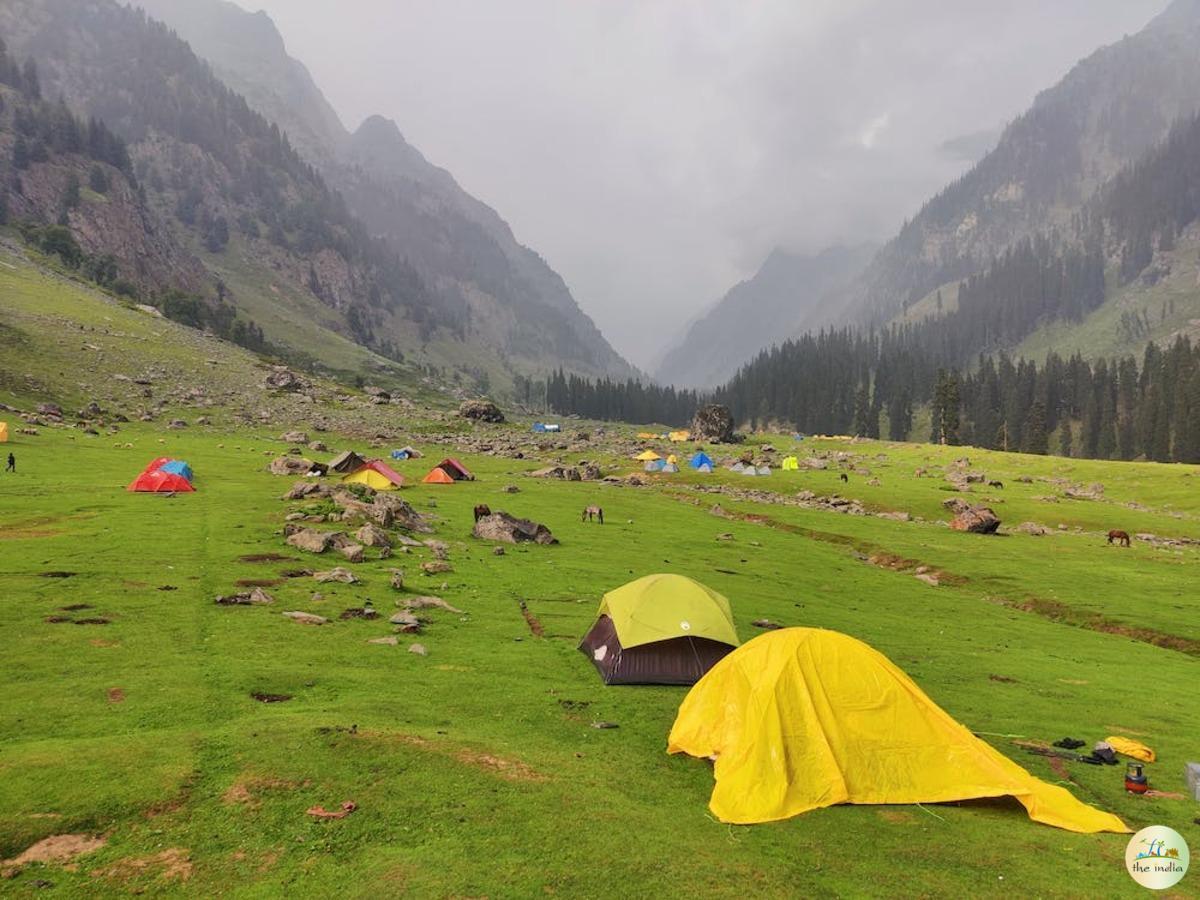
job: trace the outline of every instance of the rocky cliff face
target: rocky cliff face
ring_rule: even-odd
[[[343,195],[350,210],[409,263],[432,286],[457,298],[470,313],[469,339],[483,343],[509,359],[518,369],[535,370],[561,366],[584,374],[626,376],[635,374],[578,306],[562,278],[537,254],[517,241],[501,215],[463,190],[448,172],[431,163],[404,138],[397,124],[381,116],[368,117],[352,134],[347,131],[302,64],[289,56],[273,23],[262,13],[250,14],[226,0],[139,0],[139,5],[177,31],[212,66],[221,79],[245,96],[252,107],[285,130],[305,157],[320,169],[327,181]]]
[[[1200,108],[1200,1],[1178,0],[1141,32],[1100,50],[1081,61],[1056,85],[1041,93],[1028,111],[1006,127],[995,148],[966,174],[929,201],[882,251],[841,297],[840,320],[862,323],[887,321],[904,305],[917,300],[942,285],[978,271],[1019,240],[1064,224],[1123,166],[1141,156],[1166,136],[1173,122]]]

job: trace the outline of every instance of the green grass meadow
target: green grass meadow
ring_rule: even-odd
[[[1200,758],[1197,547],[1107,546],[1107,528],[1200,538],[1195,468],[1060,460],[916,445],[831,442],[801,445],[857,453],[880,485],[854,473],[843,486],[835,469],[746,478],[726,472],[655,477],[646,488],[525,478],[539,462],[466,455],[476,483],[407,487],[402,496],[436,520],[436,538],[450,544],[451,574],[421,575],[426,549],[353,566],[361,585],[322,585],[281,572],[338,564],[284,546],[282,493],[293,482],[265,472],[279,429],[162,431],[138,424],[109,437],[56,428],[13,439],[19,474],[0,476],[0,631],[5,635],[0,712],[0,860],[52,834],[103,833],[108,844],[68,866],[32,864],[0,885],[8,895],[377,896],[1136,896],[1123,864],[1125,835],[1078,835],[1032,823],[1015,802],[831,808],[767,826],[722,826],[706,809],[713,778],[708,762],[666,755],[666,738],[685,688],[604,686],[577,647],[603,592],[651,571],[687,573],[728,595],[743,640],[759,634],[752,620],[838,629],[871,643],[908,672],[942,707],[1041,778],[1064,782],[1045,758],[1024,753],[1012,739],[1139,737],[1160,754],[1148,774],[1158,790],[1184,791],[1183,763]],[[1037,520],[1054,534],[978,537],[945,528],[945,480],[913,475],[966,454],[1004,489],[977,488],[1009,526]],[[1167,823],[1200,848],[1196,802],[1127,796],[1120,768],[1065,764],[1075,796],[1121,815],[1131,827]],[[391,646],[366,643],[392,631],[387,622],[336,619],[368,599],[387,616],[402,596],[388,586],[390,567],[404,569],[411,591],[441,596],[464,614],[432,610],[425,631]],[[480,502],[549,524],[560,545],[508,547],[503,557],[470,536],[472,506]],[[872,510],[909,511],[921,522],[860,517],[699,491],[709,486],[856,496]],[[198,492],[169,499],[123,490],[144,464],[160,454],[191,461]],[[212,601],[244,579],[270,580],[274,606],[222,607]],[[1044,500],[1062,491],[1046,481],[1016,482],[1019,475],[1105,483],[1105,501]],[[359,808],[345,820],[313,820],[304,810],[353,800]],[[311,611],[335,620],[317,628],[283,618],[283,610]],[[398,465],[415,482],[441,450],[422,444],[428,458]],[[590,502],[604,506],[607,525],[581,524],[578,512]],[[914,563],[946,573],[937,588],[913,578]],[[287,703],[261,704],[252,692],[293,695]],[[606,470],[629,473],[639,464],[608,457]],[[536,637],[521,610],[521,600],[544,631]],[[285,560],[242,562],[251,554],[280,554]],[[363,445],[322,434],[331,447]]]

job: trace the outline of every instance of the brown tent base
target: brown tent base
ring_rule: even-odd
[[[725,643],[705,638],[677,637],[624,649],[618,639],[613,620],[607,615],[601,615],[580,643],[579,648],[594,664],[605,684],[644,684],[693,685],[714,665],[735,648]]]

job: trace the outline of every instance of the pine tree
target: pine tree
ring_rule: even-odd
[[[1041,400],[1036,400],[1030,408],[1023,431],[1023,452],[1034,454],[1044,455],[1048,453],[1047,417],[1045,405]]]

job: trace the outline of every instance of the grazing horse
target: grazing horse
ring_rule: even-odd
[[[994,488],[1001,489],[1005,488],[1003,482],[996,480],[988,481],[988,485]]]
[[[848,477],[846,473],[840,473],[839,478],[840,476],[840,480],[844,483],[848,483]]]
[[[1107,542],[1110,544],[1116,543],[1125,547],[1130,547],[1130,537],[1128,533],[1122,530],[1110,530],[1107,535]]]
[[[474,507],[474,520],[477,524],[480,519],[486,516],[490,516],[492,513],[489,506],[485,504],[479,504]]]
[[[592,521],[598,518],[599,524],[604,525],[604,516],[602,508],[598,506],[592,505],[586,507],[582,514],[581,521]]]

